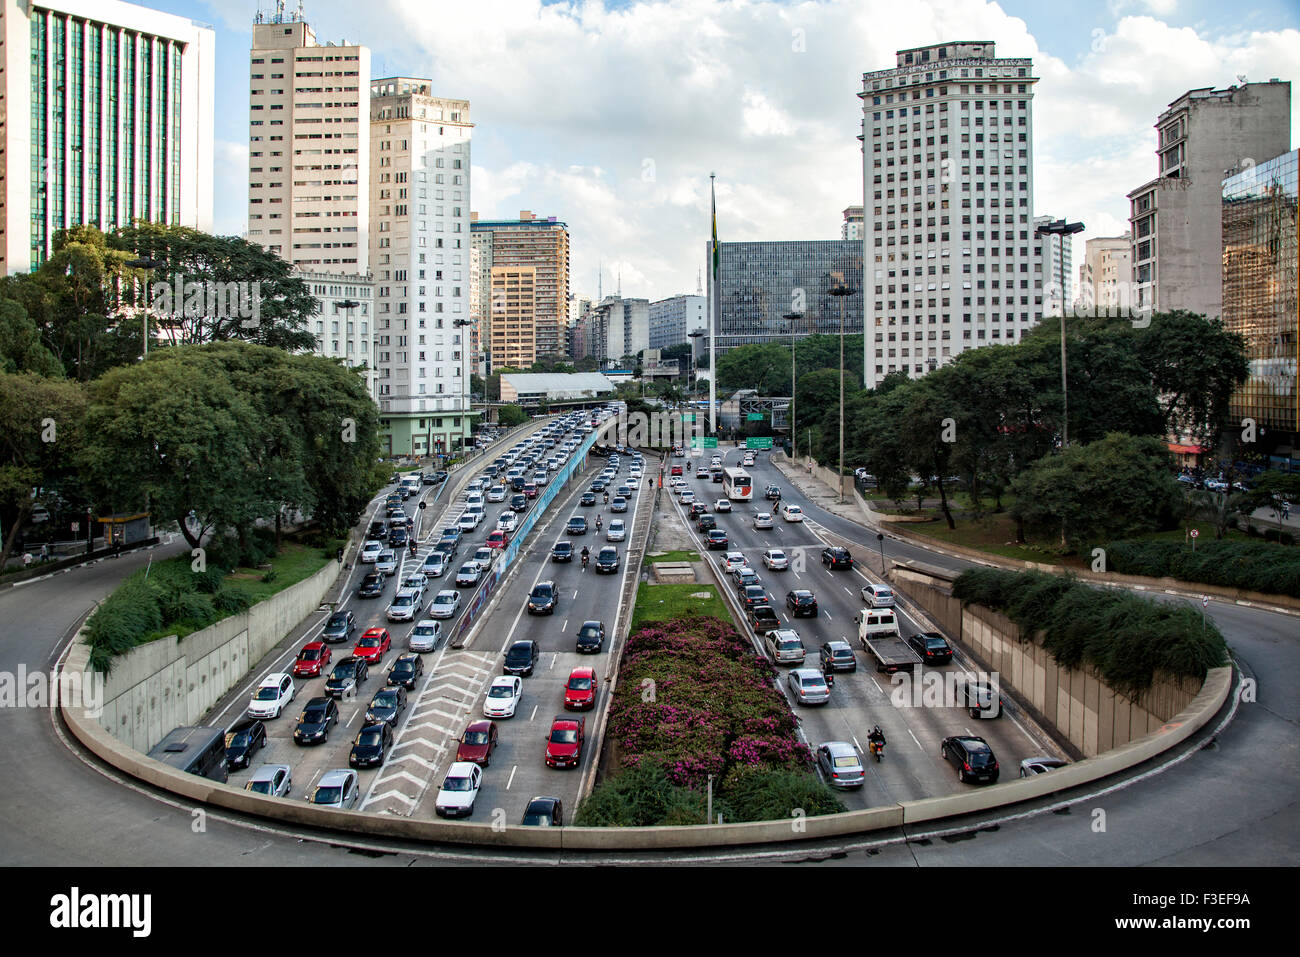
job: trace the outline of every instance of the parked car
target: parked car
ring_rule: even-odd
[[[850,789],[862,787],[865,782],[865,769],[857,752],[849,742],[833,741],[820,745],[816,751],[817,764],[825,779],[833,788]]]
[[[285,673],[274,673],[265,677],[250,699],[246,711],[247,717],[259,719],[271,719],[278,718],[285,707],[293,701],[296,696],[296,687],[290,675]]]
[[[257,793],[275,797],[287,797],[292,789],[291,767],[287,765],[281,764],[264,764],[255,770],[245,785],[245,790],[253,793]]]
[[[543,581],[536,584],[530,594],[527,604],[527,609],[530,614],[553,614],[557,606],[557,596],[554,581]]]
[[[302,745],[317,744],[327,740],[330,727],[337,724],[339,720],[339,708],[330,697],[315,697],[310,699],[301,714],[293,735],[295,743]]]
[[[435,799],[435,811],[441,817],[459,817],[472,815],[475,801],[482,784],[482,771],[477,764],[457,761],[450,766]]]
[[[356,772],[352,770],[331,770],[324,773],[319,782],[304,798],[315,806],[339,809],[354,809],[360,797],[360,791]]]
[[[408,653],[399,656],[389,670],[386,684],[400,686],[409,691],[413,690],[419,678],[423,673],[423,662],[418,654]]]
[[[348,609],[332,612],[324,627],[321,636],[322,641],[330,643],[341,643],[352,639],[357,626],[354,613]]]
[[[956,768],[958,780],[963,783],[996,783],[999,775],[999,765],[991,748],[982,737],[968,735],[956,735],[945,738],[941,745],[941,757]]]
[[[945,638],[937,632],[915,634],[907,638],[907,642],[917,653],[925,664],[936,665],[950,663],[953,657],[953,650]]]
[[[594,707],[598,694],[598,680],[594,669],[589,667],[580,667],[572,670],[565,686],[564,701],[564,708],[572,710],[586,710]]]
[[[490,718],[504,718],[513,717],[522,696],[522,682],[518,676],[509,675],[495,677],[489,686],[483,706],[483,716]]]
[[[840,569],[853,569],[853,559],[848,549],[843,547],[834,546],[822,549],[821,559],[824,566],[831,570]]]
[[[553,720],[548,736],[544,756],[545,764],[549,767],[559,768],[580,766],[585,735],[585,717],[577,716],[557,715]]]
[[[829,701],[829,687],[822,672],[816,669],[808,668],[800,668],[790,672],[787,679],[788,684],[795,699],[801,705],[823,704]]]
[[[391,725],[386,723],[367,724],[361,728],[353,742],[353,746],[349,755],[349,766],[356,768],[376,767],[383,764],[394,742],[394,733]]]
[[[764,633],[764,647],[771,660],[777,664],[801,664],[805,661],[806,653],[805,648],[797,632],[793,629],[775,629]]]
[[[840,671],[855,672],[857,668],[857,662],[855,654],[849,642],[838,640],[824,642],[820,647],[819,652],[820,667],[824,673]]]
[[[267,745],[267,735],[264,723],[258,719],[245,717],[239,720],[227,730],[225,737],[225,752],[228,770],[234,770],[249,767],[252,756]]]
[[[492,720],[473,720],[467,727],[459,742],[455,762],[470,762],[486,768],[490,765],[491,755],[498,742],[497,726]]]
[[[328,646],[322,642],[309,642],[299,652],[293,666],[292,673],[294,677],[318,677],[322,672],[323,667],[330,662],[332,653]]]
[[[537,642],[533,640],[520,640],[513,643],[504,656],[503,667],[504,673],[508,675],[528,676],[532,674],[540,655],[540,650]]]

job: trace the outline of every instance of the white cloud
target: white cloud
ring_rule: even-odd
[[[214,149],[214,177],[213,232],[218,235],[243,236],[247,228],[249,144],[217,140]]]

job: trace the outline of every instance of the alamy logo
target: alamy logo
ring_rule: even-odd
[[[50,926],[59,929],[130,928],[134,937],[148,937],[151,932],[151,894],[82,894],[75,885],[68,894],[58,894],[51,898]]]
[[[46,708],[55,706],[56,698],[67,708],[85,708],[89,717],[97,717],[102,713],[105,687],[104,676],[98,672],[81,672],[61,670],[53,678],[47,673],[40,670],[28,671],[25,664],[19,664],[16,672],[0,671],[0,708]]]
[[[183,275],[177,274],[171,283],[159,282],[152,286],[152,310],[156,314],[178,320],[183,318],[240,319],[243,328],[256,328],[260,323],[260,308],[261,302],[260,281],[248,282],[186,281]]]

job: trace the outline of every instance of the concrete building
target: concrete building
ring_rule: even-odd
[[[864,234],[864,208],[860,206],[850,206],[843,210],[843,221],[841,225],[841,240],[850,240],[861,241]]]
[[[566,224],[554,217],[538,218],[531,211],[523,210],[517,220],[479,220],[477,212],[471,215],[471,231],[474,236],[490,235],[490,240],[480,241],[481,256],[487,257],[480,264],[480,272],[502,267],[511,269],[532,268],[535,276],[535,325],[533,350],[538,357],[564,356],[567,340],[569,297],[569,238]]]
[[[537,360],[537,269],[531,266],[511,267],[495,266],[491,268],[490,365],[494,370],[504,368],[527,369]]]
[[[367,385],[374,396],[375,371],[371,352],[374,314],[374,283],[370,278],[347,273],[317,273],[297,271],[295,277],[304,280],[319,304],[317,314],[311,321],[309,326],[316,338],[316,353],[322,356],[341,359],[350,367],[366,367]]]
[[[533,406],[544,400],[550,402],[585,399],[594,399],[613,392],[614,386],[606,376],[596,373],[547,374],[503,373],[500,379],[501,401],[515,403],[525,406]]]
[[[484,295],[481,265],[482,251],[474,242],[471,234],[469,279],[470,295],[469,305],[472,324],[469,328],[470,335],[470,364],[473,373],[482,376],[487,376],[488,360],[489,329],[486,303],[489,297]],[[490,287],[490,272],[487,279]]]
[[[450,454],[470,435],[469,374],[469,324],[471,122],[468,100],[433,96],[429,78],[391,77],[370,81],[370,257],[375,285],[375,334],[376,396],[381,412],[381,442],[387,454]]]
[[[0,35],[4,56],[0,82],[0,274],[23,273],[40,266],[48,257],[55,231],[87,223],[108,231],[138,219],[206,230],[212,229],[215,31],[190,19],[115,0],[0,0]]]
[[[998,58],[992,41],[961,41],[898,51],[895,67],[863,74],[864,237],[861,251],[864,271],[865,385],[872,388],[892,370],[919,376],[969,348],[1016,341],[1041,318],[1043,281],[1033,223],[1033,64],[1029,58]]]
[[[596,357],[603,363],[619,364],[623,357],[637,355],[649,347],[649,301],[645,299],[626,299],[615,296],[607,296],[592,308],[587,326],[587,355]]]
[[[1073,235],[1050,234],[1037,235],[1038,257],[1044,289],[1055,284],[1061,287],[1062,301],[1067,304],[1074,302],[1075,292],[1072,251]],[[1060,218],[1050,215],[1034,216],[1033,223],[1035,228],[1052,223]],[[1051,311],[1052,315],[1059,315],[1059,310]],[[1052,297],[1045,295],[1045,299],[1050,301]]]
[[[1254,446],[1272,466],[1300,469],[1300,151],[1293,151],[1235,172],[1222,182],[1222,322],[1227,329],[1245,337],[1249,367],[1248,379],[1231,400],[1229,418],[1236,424],[1247,418],[1254,422]]]
[[[683,294],[650,303],[648,311],[649,333],[649,348],[660,350],[689,342],[688,334],[699,329],[707,332],[707,297],[700,295],[689,295]]]
[[[1073,300],[1085,308],[1136,305],[1135,301],[1130,298],[1132,281],[1131,234],[1126,233],[1119,237],[1096,237],[1086,241],[1084,259],[1079,268],[1078,288]]]
[[[1156,121],[1158,177],[1129,193],[1133,275],[1138,306],[1149,306],[1158,312],[1184,309],[1214,317],[1222,315],[1222,273],[1220,236],[1222,183],[1227,171],[1240,169],[1290,149],[1290,83],[1272,80],[1215,90],[1207,88],[1188,91],[1171,103]]]
[[[296,269],[312,272],[364,274],[369,270],[370,136],[369,96],[370,50],[357,44],[318,44],[312,28],[297,15],[287,13],[282,12],[254,20],[250,67],[248,240],[281,257]]]

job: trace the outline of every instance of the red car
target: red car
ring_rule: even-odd
[[[538,494],[538,488],[535,484],[529,483],[524,486],[524,493],[527,499],[535,499]]]
[[[352,651],[353,656],[363,659],[372,664],[379,662],[391,647],[391,637],[387,629],[375,627],[367,630]]]
[[[547,766],[556,768],[569,767],[578,767],[580,763],[585,729],[585,717],[559,715],[553,721],[547,739],[545,754],[545,762]]]
[[[314,641],[307,644],[301,649],[292,669],[293,677],[315,677],[321,675],[323,666],[331,661],[331,650],[322,642]]]
[[[564,705],[566,709],[583,710],[592,708],[595,703],[598,691],[598,681],[594,669],[590,667],[580,667],[572,670],[565,688]]]
[[[506,545],[508,540],[507,535],[503,530],[497,530],[490,533],[486,541],[486,547],[493,549],[503,549]]]
[[[470,762],[486,767],[490,764],[491,754],[497,744],[498,736],[497,725],[492,720],[478,720],[470,723],[463,734],[458,747],[456,758],[456,762]]]
[[[683,476],[683,471],[682,466],[678,465],[672,465],[670,472],[670,476]]]

